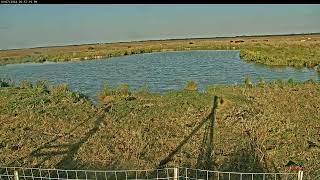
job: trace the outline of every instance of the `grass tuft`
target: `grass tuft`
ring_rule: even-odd
[[[198,90],[198,86],[196,82],[191,80],[189,80],[189,82],[188,80],[184,89],[188,91],[197,91]]]

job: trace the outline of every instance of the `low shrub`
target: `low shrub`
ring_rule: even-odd
[[[187,83],[184,89],[188,91],[197,91],[198,90],[198,86],[195,81],[189,80],[191,81],[187,81]]]
[[[0,78],[0,87],[9,87],[10,85],[8,81],[2,80]]]

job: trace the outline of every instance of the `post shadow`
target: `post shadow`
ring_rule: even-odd
[[[203,138],[202,143],[200,147],[200,153],[198,157],[197,166],[197,168],[209,170],[212,170],[213,168],[213,163],[214,149],[213,144],[214,146],[214,128],[216,117],[216,111],[218,107],[218,98],[216,95],[214,98],[214,104],[212,110],[213,111],[209,114],[208,119],[211,121],[207,123],[206,129]]]
[[[210,125],[208,125],[206,131],[204,135],[203,141],[201,146],[206,145],[205,148],[201,148],[201,151],[199,155],[198,160],[201,159],[205,159],[205,166],[211,166],[213,157],[213,142],[214,136],[213,131],[215,119],[216,110],[218,106],[218,98],[219,97],[215,96],[214,97],[213,107],[209,115],[200,122],[199,125],[195,127],[189,135],[183,139],[177,147],[166,157],[162,160],[160,162],[158,166],[159,169],[164,168],[167,163],[171,161],[175,154],[180,151],[183,146],[187,143],[190,138],[196,134],[203,125],[210,120]]]

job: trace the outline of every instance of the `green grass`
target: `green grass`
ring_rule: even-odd
[[[210,114],[214,95],[220,96],[223,100],[218,109],[214,129],[214,155],[212,161],[215,169],[227,171],[249,171],[280,172],[289,171],[285,166],[289,160],[300,163],[305,167],[305,173],[310,173],[313,180],[319,174],[320,164],[319,116],[320,112],[320,84],[313,81],[297,82],[291,80],[287,82],[278,81],[270,83],[254,84],[250,87],[245,85],[231,86],[211,86],[204,92],[182,90],[169,92],[163,95],[150,92],[146,86],[133,93],[126,84],[116,88],[105,87],[101,96],[114,96],[110,109],[106,110],[104,103],[94,106],[80,94],[70,91],[67,85],[51,86],[41,83],[33,87],[25,82],[19,85],[0,88],[0,154],[0,164],[7,166],[90,169],[135,169],[156,168],[162,160],[166,158],[193,130],[200,122]],[[203,156],[202,148],[208,147],[203,139],[207,132],[207,122],[186,142],[167,165],[170,166],[177,165],[189,167],[197,167],[198,158]]]
[[[316,43],[305,44],[303,43],[276,43],[272,44],[257,44],[254,46],[250,46],[241,48],[240,57],[246,60],[268,65],[279,66],[307,67],[312,68],[317,68],[319,71],[318,65],[320,65],[320,59],[318,58],[320,55],[320,44]]]

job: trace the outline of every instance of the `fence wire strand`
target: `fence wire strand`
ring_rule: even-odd
[[[231,172],[227,172],[206,170],[187,168],[169,168],[159,169],[137,170],[110,170],[106,171],[96,170],[73,170],[51,169],[30,168],[14,167],[0,167],[0,180],[69,180],[299,180],[299,173],[251,173]],[[15,172],[19,174],[15,177]]]

